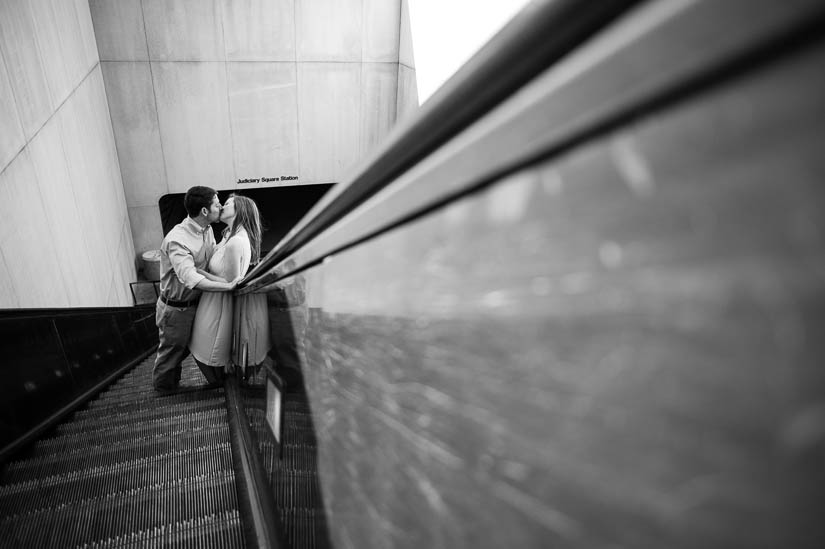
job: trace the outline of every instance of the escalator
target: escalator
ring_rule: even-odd
[[[249,533],[250,522],[238,497],[238,466],[233,457],[231,423],[228,419],[226,388],[202,389],[201,375],[190,358],[185,361],[180,393],[160,398],[152,389],[151,378],[154,355],[149,355],[94,400],[51,429],[5,465],[0,482],[0,540],[3,547],[246,547],[256,543]],[[252,378],[244,388],[244,401],[274,495],[284,531],[277,543],[283,547],[328,547],[315,469],[314,436],[305,396],[298,388],[286,393],[284,401],[284,448],[280,448],[265,428],[263,395],[254,385],[262,380]]]
[[[266,423],[265,393],[259,376],[253,383],[258,382],[257,387],[250,387],[244,393],[244,405],[270,489],[284,530],[283,534],[287,547],[300,548],[316,548],[331,547],[317,470],[317,442],[309,403],[303,390],[289,391],[284,394],[282,431],[283,439],[281,444],[276,443]]]
[[[560,0],[533,2],[350,178],[329,191],[245,278],[234,292],[238,302],[266,297],[273,358],[279,367],[296,373],[281,393],[278,441],[273,433],[270,366],[207,391],[191,361],[185,365],[182,392],[159,398],[149,389],[152,360],[143,336],[154,330],[152,312],[134,321],[65,319],[57,313],[6,321],[0,310],[0,354],[7,363],[0,394],[0,539],[0,547],[675,547],[824,547],[825,377],[821,368],[825,319],[825,150],[825,72],[825,6],[818,1],[608,1],[598,8]],[[107,389],[92,401],[72,404],[105,381]]]

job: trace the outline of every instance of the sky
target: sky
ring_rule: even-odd
[[[446,80],[523,7],[528,4],[528,0],[409,0],[410,21],[419,100],[422,105]]]

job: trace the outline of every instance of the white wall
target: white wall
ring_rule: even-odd
[[[419,66],[416,79],[418,98],[422,104],[436,91],[467,61],[527,4],[529,0],[407,0],[409,4],[413,49]]]
[[[372,152],[397,121],[400,96],[406,97],[415,78],[412,62],[399,71],[403,0],[120,0],[90,0],[129,214],[137,253],[158,247],[162,237],[157,200],[166,193],[181,193],[197,183],[223,190],[340,182],[356,162]],[[259,179],[290,176],[298,179],[265,182]]]
[[[417,76],[414,58],[409,5],[409,0],[402,0],[400,40],[399,53],[398,91],[397,108],[397,117],[399,121],[414,115],[419,106],[419,98],[417,86]]]
[[[121,176],[87,0],[3,0],[0,4],[0,184],[0,304],[0,308],[35,307],[118,306],[133,304],[128,283],[135,280],[134,249]]]
[[[407,0],[29,0],[3,0],[0,5],[0,188],[0,307],[124,306],[132,303],[128,283],[135,280],[135,258],[143,251],[157,247],[162,237],[157,201],[164,194],[184,191],[194,183],[226,189],[342,181],[354,164],[375,149],[399,118],[416,112],[417,101]],[[240,180],[294,175],[290,182],[236,183]]]

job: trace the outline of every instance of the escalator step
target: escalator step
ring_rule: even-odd
[[[245,540],[238,511],[224,389],[202,390],[203,378],[190,358],[184,365],[180,393],[160,398],[152,388],[152,356],[30,447],[22,458],[5,466],[0,483],[0,547],[244,547]],[[317,473],[317,446],[311,412],[305,393],[286,393],[283,402],[283,447],[278,446],[267,429],[264,390],[252,391],[244,397],[250,425],[258,435],[258,449],[283,522],[288,548],[322,548],[330,545]]]
[[[213,516],[230,512],[237,507],[236,494],[233,475],[227,473],[218,476],[202,477],[185,482],[177,481],[88,499],[68,505],[64,504],[10,517],[0,522],[0,539],[11,533],[30,533],[26,540],[38,546],[56,542],[63,547],[113,538],[125,532],[138,532],[192,520],[204,516]]]
[[[71,504],[93,497],[136,490],[143,486],[157,485],[231,473],[233,469],[230,443],[213,448],[205,448],[186,454],[176,452],[154,457],[109,464],[86,470],[75,471],[68,475],[44,477],[17,483],[5,483],[0,486],[0,517],[7,516],[53,506]]]
[[[146,421],[157,419],[171,419],[181,415],[219,408],[225,408],[225,401],[222,395],[206,398],[202,393],[198,399],[196,393],[163,397],[163,403],[148,402],[142,406],[136,406],[132,409],[125,409],[105,411],[99,410],[81,410],[75,413],[71,423],[62,424],[55,430],[56,434],[91,430],[131,424],[135,418],[135,413],[140,413],[140,419]],[[105,415],[106,419],[105,423],[100,422],[100,418]]]
[[[266,421],[266,409],[265,392],[261,391],[257,394],[251,393],[244,401],[247,416],[251,429],[256,435],[259,454],[267,473],[267,478],[283,524],[288,547],[312,549],[331,547],[317,473],[317,445],[312,417],[306,395],[300,392],[285,393],[282,403],[282,447],[275,440]]]
[[[259,443],[259,449],[262,455],[267,459],[271,459],[276,470],[286,472],[290,474],[297,473],[315,473],[317,470],[317,456],[314,446],[288,444],[284,444],[282,452],[277,446],[268,441]],[[278,458],[280,452],[280,460]]]
[[[295,418],[297,417],[287,409],[284,412],[283,437],[284,444],[302,444],[313,447],[317,445],[314,433],[314,424],[309,416]],[[265,417],[265,410],[257,409],[247,409],[247,415],[249,419],[251,427],[257,431],[263,429],[268,429]]]
[[[118,443],[123,441],[148,438],[158,434],[166,436],[196,430],[201,430],[213,425],[226,423],[227,419],[226,407],[221,404],[219,407],[176,417],[171,419],[167,417],[154,417],[147,419],[133,416],[133,421],[123,424],[107,424],[96,430],[90,429],[86,431],[62,432],[56,432],[52,437],[39,440],[33,447],[30,456],[41,456],[64,453],[80,447],[90,447],[106,444]]]
[[[144,548],[161,548],[172,547],[182,549],[218,548],[222,549],[245,548],[245,541],[238,511],[232,511],[218,515],[201,517],[149,530],[128,533],[111,538],[90,543],[83,546],[89,549],[100,549],[131,548],[137,547]]]
[[[225,400],[223,389],[199,390],[204,381],[192,362],[181,377],[182,392],[160,398],[152,388],[152,360],[151,356],[27,450],[23,459],[5,465],[0,486],[0,546],[21,547],[244,547],[244,538],[239,515]]]
[[[75,419],[84,419],[88,417],[98,417],[106,415],[116,419],[126,420],[134,411],[144,411],[150,414],[155,407],[162,410],[187,408],[192,402],[209,401],[225,402],[222,389],[206,391],[196,391],[182,392],[159,398],[154,391],[148,392],[141,398],[122,400],[116,399],[96,401],[94,405],[90,404],[84,409],[75,412]]]
[[[313,509],[320,508],[322,504],[316,475],[312,473],[293,473],[288,476],[282,475],[270,475],[270,484],[273,489],[273,495],[280,509],[295,509],[300,508]]]
[[[67,453],[35,457],[26,460],[9,463],[5,472],[7,481],[18,482],[44,477],[57,476],[62,477],[78,471],[100,467],[106,467],[119,463],[132,460],[151,459],[159,455],[174,454],[184,456],[190,453],[217,448],[228,440],[229,434],[228,425],[224,424],[205,429],[178,434],[166,435],[126,441],[120,444],[106,444],[89,448],[77,448]]]
[[[287,542],[292,549],[310,549],[318,547],[326,547],[328,543],[326,540],[326,525],[323,513],[320,513],[312,509],[292,509],[281,512],[281,520],[285,525]]]

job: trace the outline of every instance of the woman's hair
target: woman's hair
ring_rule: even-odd
[[[260,251],[262,235],[262,227],[259,210],[255,202],[251,199],[247,197],[232,193],[229,198],[234,198],[235,218],[231,231],[227,239],[235,235],[242,226],[247,232],[251,246],[251,259],[250,263],[254,265],[260,260]]]

